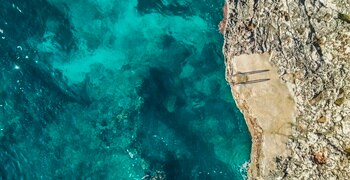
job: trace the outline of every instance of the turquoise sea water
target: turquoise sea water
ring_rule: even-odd
[[[0,0],[0,175],[0,179],[148,179],[158,176],[158,179],[229,179],[244,179],[246,163],[249,159],[251,141],[244,119],[235,105],[230,92],[230,88],[224,78],[224,62],[221,49],[224,40],[218,31],[217,25],[222,17],[223,0],[82,0]]]

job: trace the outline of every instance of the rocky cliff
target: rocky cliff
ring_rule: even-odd
[[[224,50],[226,69],[226,79],[230,83],[233,95],[238,106],[244,115],[253,140],[249,173],[249,179],[348,179],[350,175],[350,100],[350,45],[350,0],[293,1],[251,0],[244,0],[238,1],[226,0],[224,11],[224,18],[220,25],[220,29],[225,38]]]

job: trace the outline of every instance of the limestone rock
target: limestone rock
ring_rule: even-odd
[[[226,79],[230,84],[236,103],[243,113],[253,139],[250,168],[248,173],[249,179],[347,179],[350,175],[349,152],[347,148],[350,143],[350,104],[348,100],[350,96],[350,25],[349,21],[350,9],[350,0],[291,1],[257,0],[243,0],[239,1],[227,0],[224,9],[226,15],[220,26],[225,39],[223,50],[225,56],[226,72]],[[267,67],[274,70],[267,73],[257,73],[242,80],[253,83],[235,84],[232,75],[238,72],[257,71],[261,67]],[[278,156],[266,147],[278,145],[282,150]],[[269,93],[272,89],[284,89],[285,93]],[[237,62],[242,58],[255,63],[249,64]],[[282,104],[290,101],[294,105],[289,107]],[[280,120],[284,113],[288,118]],[[262,58],[268,55],[268,59]]]

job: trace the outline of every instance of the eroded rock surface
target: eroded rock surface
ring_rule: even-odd
[[[249,179],[348,179],[350,175],[349,153],[350,145],[350,77],[349,73],[350,65],[350,24],[347,18],[350,13],[350,4],[349,0],[319,1],[274,1],[270,0],[260,1],[246,0],[240,1],[226,0],[226,12],[223,29],[225,42],[223,50],[226,58],[225,62],[227,69],[226,79],[230,82],[233,94],[238,105],[245,117],[253,138],[252,159],[249,172]],[[270,71],[266,74],[260,73],[254,74],[254,78],[272,80],[255,83],[244,83],[251,79],[244,77],[237,85],[237,78],[234,73],[258,70],[252,63],[244,62],[242,58],[248,61],[265,61],[264,55],[269,55]],[[261,94],[265,96],[259,98],[246,93],[255,90],[257,94],[264,91],[256,91],[263,86],[274,88],[272,84],[274,81],[280,91],[289,91],[285,93]],[[268,129],[278,129],[281,115],[286,115],[286,124],[290,123],[289,127],[285,126],[272,136]],[[283,153],[270,153],[268,148],[260,143],[266,142],[269,147],[279,146],[284,148]],[[275,99],[282,99],[281,105],[286,108],[278,108]],[[291,107],[282,105],[287,101],[293,102]],[[260,101],[264,97],[266,103],[262,105]]]

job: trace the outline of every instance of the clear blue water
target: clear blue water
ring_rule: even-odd
[[[243,179],[245,175],[245,165],[249,159],[251,139],[242,115],[235,106],[229,87],[224,78],[224,62],[221,49],[223,39],[218,30],[217,25],[222,17],[223,0],[205,0],[199,1],[181,0],[12,0],[0,0],[0,179],[143,179],[150,179],[154,177],[170,179],[230,179]]]

